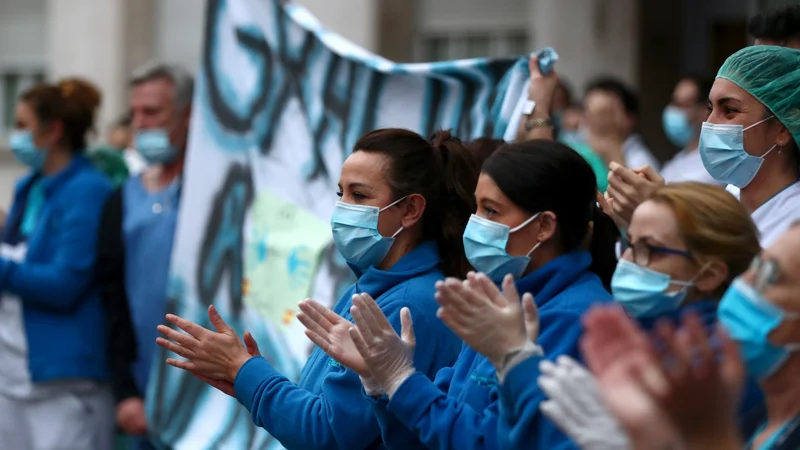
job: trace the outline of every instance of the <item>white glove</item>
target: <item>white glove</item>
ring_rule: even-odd
[[[560,356],[555,364],[549,361],[541,361],[540,366],[541,375],[538,380],[538,384],[550,399],[540,404],[540,411],[552,421],[580,447],[585,450],[627,450],[632,448],[627,435],[605,407],[594,378],[585,368],[568,356]]]
[[[361,382],[364,388],[366,394],[371,397],[379,397],[387,393],[384,389],[374,378],[370,377],[363,377],[359,376]]]
[[[351,338],[370,371],[376,384],[380,385],[390,398],[408,377],[414,373],[413,356],[415,345],[415,339],[410,311],[406,308],[401,308],[402,339],[395,331],[375,301],[367,294],[353,296],[353,306],[350,310],[357,326],[350,329]]]

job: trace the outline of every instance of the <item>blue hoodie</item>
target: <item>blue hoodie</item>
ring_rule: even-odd
[[[252,358],[242,366],[234,382],[236,397],[251,413],[255,424],[265,429],[287,449],[367,449],[383,447],[379,425],[369,404],[361,395],[362,385],[358,375],[335,362],[319,348],[314,348],[303,370],[299,384],[294,384],[282,375],[262,357]],[[428,240],[406,255],[386,272],[370,267],[333,307],[336,313],[348,320],[352,320],[349,311],[354,293],[368,293],[375,299],[396,331],[400,331],[400,309],[407,306],[411,311],[416,338],[415,367],[431,379],[441,368],[452,365],[457,359],[462,342],[435,316],[438,305],[433,297],[435,282],[444,278],[439,267],[439,257],[435,243]]]
[[[48,176],[32,173],[17,183],[13,205],[9,214],[3,238],[5,244],[15,246],[27,241],[27,254],[22,264],[0,257],[0,290],[16,294],[21,300],[28,352],[28,367],[33,383],[70,379],[107,380],[109,375],[106,347],[105,312],[100,299],[98,282],[95,278],[98,232],[103,205],[113,189],[112,183],[92,166],[90,160],[76,155],[69,165],[58,173]],[[36,220],[30,220],[28,197],[36,183],[44,197],[37,203]]]
[[[432,383],[423,373],[414,374],[403,383],[390,401],[384,397],[372,403],[384,434],[398,432],[393,422],[397,419],[416,435],[425,447],[433,449],[505,449],[498,436],[498,420],[508,420],[499,405],[496,370],[487,359],[465,346],[454,367],[441,370]],[[591,255],[587,252],[575,251],[552,260],[535,272],[517,281],[519,293],[532,293],[539,308],[541,330],[539,340],[549,359],[564,354],[576,355],[578,351],[578,340],[582,330],[579,317],[596,302],[611,302],[611,296],[603,287],[601,280],[589,270]],[[533,426],[532,436],[546,448],[561,448],[570,445],[569,441],[552,423],[541,421]]]
[[[508,417],[513,420],[501,421],[498,432],[501,439],[501,448],[506,449],[549,449],[553,447],[537,439],[536,423],[541,419],[539,408],[543,395],[536,381],[540,375],[539,364],[543,359],[536,356],[529,358],[510,370],[501,389],[501,410],[512,412]],[[640,326],[650,332],[660,320],[667,319],[677,325],[684,314],[690,311],[697,312],[709,333],[713,332],[717,321],[716,317],[717,301],[700,301],[682,307],[677,310],[654,319],[638,319]],[[756,408],[763,403],[763,396],[754,379],[749,378],[742,404],[742,415]]]

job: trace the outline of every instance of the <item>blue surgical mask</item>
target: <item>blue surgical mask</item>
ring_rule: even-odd
[[[403,201],[406,196],[381,209],[377,207],[350,204],[337,201],[331,220],[333,239],[337,249],[344,258],[347,263],[363,272],[370,268],[379,264],[387,255],[396,237],[403,229],[402,227],[390,237],[383,237],[378,230],[378,222],[380,213]]]
[[[175,147],[171,145],[169,136],[167,130],[163,129],[150,129],[140,130],[135,133],[135,147],[142,157],[149,165],[156,164],[167,164],[175,160],[178,155],[178,151]]]
[[[663,112],[662,121],[664,132],[672,144],[680,148],[684,148],[691,140],[695,132],[690,123],[687,112],[680,108],[673,106],[667,106]]]
[[[31,132],[26,130],[13,130],[9,137],[9,146],[13,154],[19,162],[27,166],[35,171],[41,171],[45,162],[47,154],[46,150],[37,148],[34,143],[33,137]]]
[[[516,279],[520,279],[530,262],[530,256],[541,243],[537,243],[526,255],[512,257],[507,253],[506,248],[510,234],[522,229],[538,217],[539,212],[512,230],[507,226],[478,216],[473,214],[470,218],[463,235],[463,242],[466,256],[471,265],[478,271],[483,273],[498,284],[507,274],[511,274]]]
[[[611,285],[612,294],[616,302],[622,305],[629,315],[636,318],[654,318],[677,310],[685,299],[687,288],[693,285],[693,280],[688,282],[672,280],[669,275],[649,269],[620,258],[613,275]],[[684,286],[679,291],[665,292],[672,285]]]
[[[774,117],[772,116],[745,128],[740,125],[712,124],[707,122],[703,122],[699,144],[699,150],[704,167],[715,180],[735,186],[740,189],[744,188],[751,182],[758,172],[766,156],[778,145],[774,145],[767,152],[760,156],[754,156],[747,153],[744,148],[743,143],[744,132]]]
[[[779,346],[770,343],[768,336],[775,329],[786,319],[793,319],[800,318],[800,314],[794,313],[790,314],[768,301],[758,292],[741,278],[737,278],[728,289],[720,302],[717,313],[719,322],[724,326],[729,335],[738,345],[750,374],[759,379],[767,378],[776,372],[787,360],[791,352],[800,350],[800,344],[794,344]]]

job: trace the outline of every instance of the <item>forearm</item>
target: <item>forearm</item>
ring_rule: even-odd
[[[389,402],[387,409],[392,413],[407,427],[415,432],[427,449],[497,449],[497,403],[493,403],[481,411],[477,411],[465,403],[448,396],[436,387],[434,383],[421,374],[414,374],[399,389],[396,396]]]
[[[243,365],[235,380],[234,387],[237,399],[251,412],[253,422],[266,430],[288,448],[336,449],[341,448],[355,449],[366,448],[379,439],[379,431],[369,406],[359,398],[360,382],[353,372],[341,373],[327,376],[321,394],[314,394],[294,384],[275,369],[263,358],[256,356]]]

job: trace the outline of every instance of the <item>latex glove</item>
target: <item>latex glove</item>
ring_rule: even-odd
[[[416,344],[410,310],[405,307],[401,309],[401,333],[402,337],[397,334],[375,301],[367,293],[353,296],[353,305],[350,310],[357,327],[350,327],[350,335],[356,347],[363,358],[376,383],[381,386],[386,393],[391,398],[396,391],[405,380],[415,372],[413,361],[414,348]]]
[[[384,394],[383,387],[374,380],[363,358],[356,348],[349,331],[353,324],[323,305],[311,299],[307,299],[299,303],[299,307],[302,312],[296,316],[306,329],[305,333],[307,337],[330,357],[344,366],[358,374],[368,395],[379,396]]]
[[[631,448],[628,437],[617,422],[606,409],[594,377],[583,367],[568,356],[560,356],[555,364],[546,360],[540,363],[541,375],[538,380],[539,385],[550,399],[540,405],[541,412],[558,426],[583,450],[621,450]]]
[[[486,275],[470,273],[464,282],[451,278],[436,283],[436,300],[441,306],[437,314],[442,321],[473,349],[484,356],[500,371],[506,367],[509,356],[524,348],[529,340],[535,343],[539,332],[538,315],[531,295],[526,293],[523,298],[528,314],[527,321],[512,275],[507,275],[503,281],[502,294],[495,285]]]

